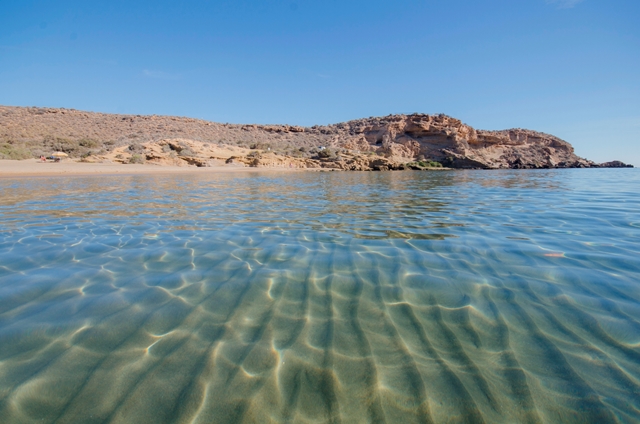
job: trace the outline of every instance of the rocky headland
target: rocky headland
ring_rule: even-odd
[[[0,159],[25,159],[60,151],[84,162],[146,163],[150,164],[205,167],[219,165],[290,168],[320,168],[340,170],[384,170],[456,168],[479,169],[511,169],[631,167],[618,161],[599,164],[577,156],[569,143],[554,136],[530,130],[516,129],[497,131],[477,130],[450,116],[418,114],[367,118],[327,126],[255,125],[224,124],[182,117],[104,114],[62,108],[0,107]]]

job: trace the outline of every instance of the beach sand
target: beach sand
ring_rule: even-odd
[[[306,169],[276,167],[272,168],[264,167],[247,167],[236,165],[222,165],[207,167],[142,164],[96,163],[85,163],[67,159],[57,163],[49,161],[43,163],[35,159],[25,160],[0,160],[0,177],[33,176],[58,176],[87,175],[115,175],[119,174],[128,175],[136,174],[197,173],[201,174],[214,172],[218,173],[243,172],[257,172],[272,171],[289,172],[302,171]]]

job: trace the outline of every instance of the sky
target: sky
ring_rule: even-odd
[[[618,159],[640,167],[640,0],[435,0],[359,1],[317,0],[120,1],[51,1],[9,0],[0,2],[0,105],[62,107],[99,112],[188,116],[217,122],[310,125],[336,123],[364,117],[403,113],[445,113],[479,129],[526,128],[553,134],[571,143],[579,156],[600,162]]]

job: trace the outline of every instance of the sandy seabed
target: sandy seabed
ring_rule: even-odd
[[[187,173],[226,173],[230,172],[283,171],[290,172],[308,170],[304,169],[275,167],[274,168],[264,167],[257,168],[234,165],[223,165],[208,167],[182,166],[176,166],[145,164],[94,163],[76,162],[72,160],[64,160],[60,162],[42,162],[32,159],[25,160],[0,160],[0,177],[35,176],[78,175],[94,175],[99,174],[104,175],[125,174],[123,175],[140,174]]]
[[[0,423],[6,423],[374,423],[640,423],[640,241],[638,176],[619,177],[620,170],[554,170],[523,174],[519,171],[439,174],[415,172],[286,173],[245,167],[253,173],[216,173],[214,168],[179,168],[184,174],[4,177],[0,184]],[[109,165],[118,169],[166,169],[158,166]],[[105,165],[74,164],[88,170]]]

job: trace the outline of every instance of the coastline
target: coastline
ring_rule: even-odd
[[[265,165],[259,166],[243,166],[239,164],[216,164],[204,167],[192,166],[181,166],[149,163],[145,164],[134,164],[83,162],[67,159],[60,162],[41,162],[36,159],[14,160],[2,159],[0,163],[0,179],[22,177],[51,177],[55,176],[138,175],[177,174],[205,174],[218,173],[231,174],[235,173],[290,172],[354,172],[348,170],[332,168],[326,168],[300,167],[290,168],[282,166]],[[452,168],[440,167],[442,168],[426,168],[419,171],[426,172],[438,172],[452,170]]]
[[[222,165],[207,167],[140,164],[96,163],[90,163],[76,162],[72,160],[64,160],[58,163],[50,162],[40,162],[34,158],[24,160],[0,160],[0,178],[21,177],[72,176],[113,175],[167,174],[193,174],[253,172],[277,172],[330,171],[326,169],[310,169],[275,167],[252,167],[233,165]]]

